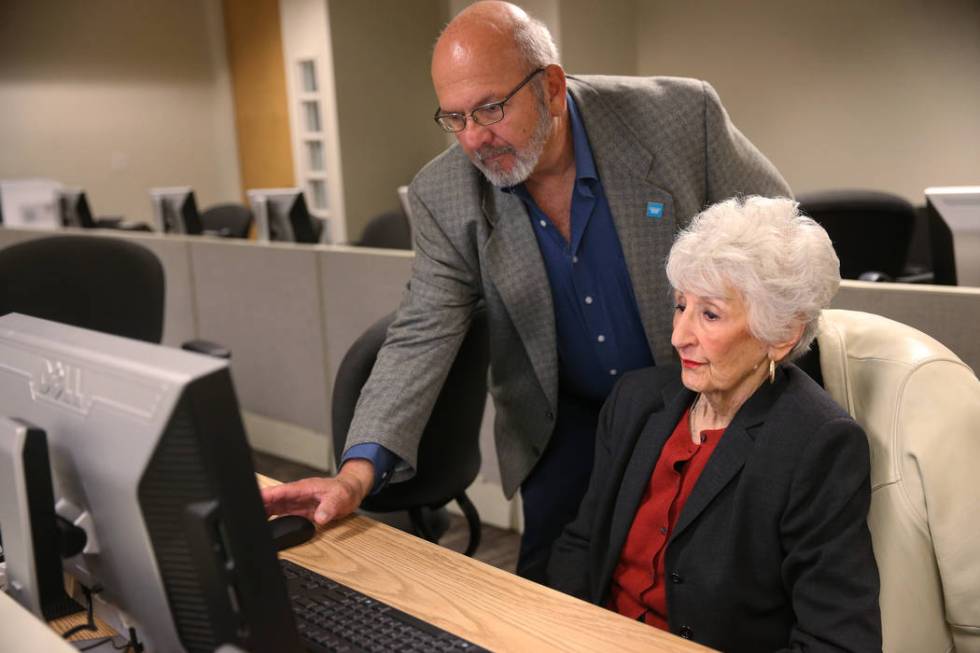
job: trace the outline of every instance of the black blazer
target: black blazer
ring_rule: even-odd
[[[866,521],[870,502],[869,447],[863,431],[818,385],[792,364],[778,370],[775,384],[764,383],[737,413],[700,476],[668,541],[665,563],[669,630],[723,651],[763,652],[784,649],[814,651],[881,651],[878,575]],[[600,605],[607,603],[612,577],[627,536],[662,447],[695,395],[682,386],[677,367],[646,368],[624,376],[614,389],[601,413],[592,478],[578,515],[556,543],[547,572],[550,586]]]

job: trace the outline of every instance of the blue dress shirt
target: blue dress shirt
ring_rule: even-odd
[[[630,370],[653,365],[654,361],[646,339],[621,246],[583,124],[571,95],[567,95],[576,165],[576,175],[571,204],[571,239],[567,242],[534,201],[523,184],[503,190],[520,198],[526,206],[542,256],[553,297],[559,366],[560,393],[602,404],[620,375]],[[374,443],[361,443],[344,452],[341,463],[353,458],[366,458],[376,467],[374,493],[381,489],[395,468],[407,465],[385,447]],[[560,419],[555,430],[573,428],[573,423]]]
[[[506,190],[518,196],[526,206],[542,256],[551,288],[554,307],[559,367],[559,383],[561,391],[586,399],[603,402],[622,373],[633,369],[650,366],[654,363],[644,331],[622,249],[602,184],[598,177],[591,149],[575,103],[569,94],[568,103],[576,165],[576,178],[572,196],[570,241],[566,241],[522,185]]]

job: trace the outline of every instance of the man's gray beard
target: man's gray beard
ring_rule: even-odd
[[[539,117],[533,133],[526,147],[522,150],[518,150],[510,146],[496,148],[486,147],[476,151],[470,158],[472,162],[495,187],[511,187],[522,183],[531,175],[538,163],[550,135],[551,123],[551,118],[546,105],[542,100],[537,106]],[[501,170],[496,163],[485,164],[482,158],[495,156],[500,154],[512,154],[515,160],[512,168],[508,171]]]

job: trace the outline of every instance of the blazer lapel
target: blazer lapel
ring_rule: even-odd
[[[496,288],[523,343],[539,382],[553,410],[557,409],[557,363],[556,330],[551,292],[540,251],[525,208],[520,199],[513,195],[494,188],[485,187],[483,198],[483,214],[493,227],[484,247],[483,257],[489,277]]]
[[[670,542],[688,528],[740,471],[754,447],[754,432],[764,424],[766,416],[774,403],[786,386],[786,374],[779,370],[774,384],[765,382],[746,402],[728,427],[694,487],[671,534]]]
[[[663,364],[672,359],[673,351],[669,341],[672,316],[664,266],[676,229],[673,196],[655,183],[655,155],[642,146],[629,127],[590,85],[571,79],[569,89],[581,114],[601,182],[609,204],[630,275],[634,292],[650,348],[658,364]]]
[[[692,400],[694,393],[682,387],[678,378],[677,383],[669,384],[663,391],[663,407],[658,411],[651,414],[632,447],[632,453],[623,473],[618,492],[614,498],[613,514],[609,524],[609,545],[602,563],[602,569],[595,577],[599,579],[610,579],[621,555],[622,549],[664,444],[671,434]],[[606,588],[599,588],[602,594]]]

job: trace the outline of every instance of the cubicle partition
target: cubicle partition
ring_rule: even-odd
[[[370,324],[397,307],[406,288],[414,255],[410,251],[322,245],[314,246],[114,231],[68,230],[72,233],[118,237],[138,241],[156,253],[165,267],[167,285],[164,344],[174,346],[194,337],[221,342],[232,351],[231,367],[250,441],[257,449],[329,471],[333,464],[330,407],[333,379],[347,349]],[[878,313],[917,328],[942,341],[976,371],[980,368],[980,343],[976,326],[980,321],[980,289],[844,281],[832,307]],[[487,523],[508,527],[520,527],[519,504],[506,501],[501,493],[492,429],[493,408],[489,402],[481,436],[483,470],[469,493]],[[49,236],[51,232],[0,228],[0,248],[30,238]]]
[[[138,242],[156,253],[166,272],[164,344],[172,347],[197,337],[218,342],[232,351],[231,368],[250,442],[258,449],[328,471],[333,467],[330,420],[332,380],[347,348],[372,322],[397,307],[409,277],[413,257],[411,252],[322,245],[316,246],[105,230],[65,230],[55,233],[122,238]],[[0,248],[29,239],[56,235],[49,231],[0,228]]]
[[[980,288],[888,283],[878,283],[844,280],[832,304],[832,308],[855,310],[878,314],[908,325],[928,334],[948,347],[977,373],[980,369],[980,302]]]

